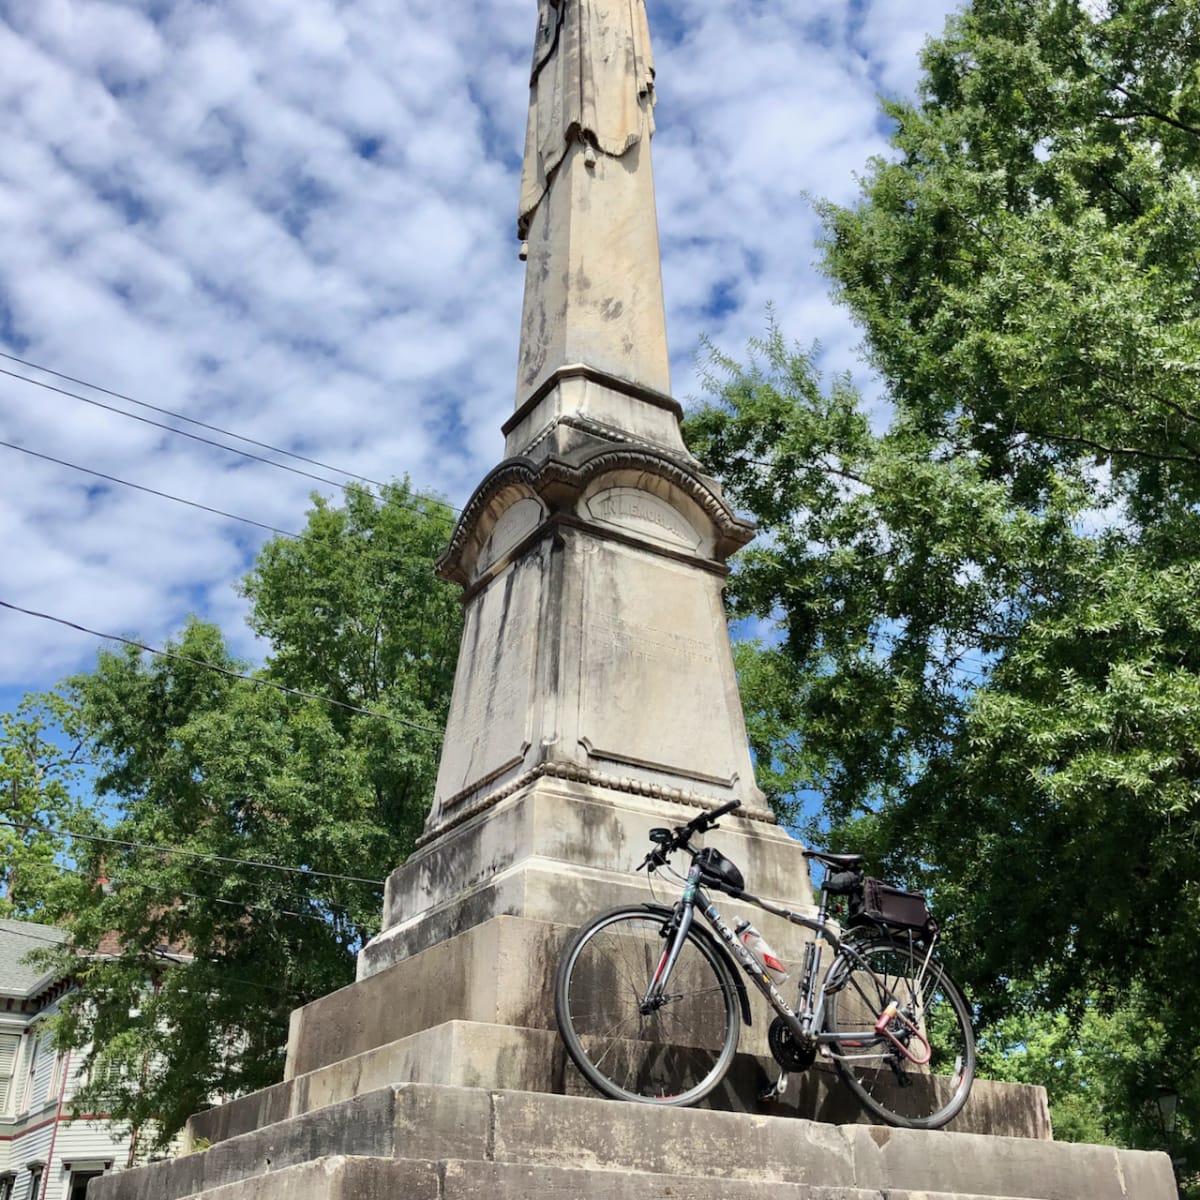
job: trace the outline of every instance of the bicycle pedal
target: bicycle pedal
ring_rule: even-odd
[[[786,1072],[781,1074],[775,1084],[759,1093],[758,1100],[763,1103],[770,1103],[779,1099],[786,1093],[789,1082],[789,1077]]]

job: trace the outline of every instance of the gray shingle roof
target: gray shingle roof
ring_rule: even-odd
[[[60,944],[67,940],[67,932],[56,927],[29,921],[0,919],[0,994],[21,997],[29,996],[53,977],[44,967],[32,965],[25,960],[31,951],[51,948],[51,944]]]

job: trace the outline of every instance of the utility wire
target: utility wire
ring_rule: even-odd
[[[0,935],[10,935],[17,936],[55,946],[62,947],[67,944],[67,939],[54,939],[38,935],[21,930],[17,930],[6,928],[0,931]],[[17,919],[9,919],[14,921]]]
[[[75,470],[161,498],[277,534],[289,540],[298,541],[303,540],[303,535],[193,501],[122,479],[11,443],[0,439],[0,447],[11,449],[55,464]],[[395,562],[396,555],[370,551],[366,557]],[[416,574],[410,568],[406,574]]]
[[[132,887],[156,892],[161,895],[175,898],[184,897],[198,901],[304,919],[315,920],[327,925],[331,922],[327,917],[315,912],[305,912],[254,902],[230,899],[163,887],[140,880],[125,877],[111,876],[108,881],[123,888]],[[296,897],[286,903],[302,903],[306,899],[344,914],[350,914],[349,908],[328,902],[321,897]],[[56,863],[50,865],[65,873],[91,879],[91,873],[78,868]],[[204,875],[219,879],[229,878],[213,872],[200,871]]]
[[[25,931],[6,929],[3,933],[62,948],[79,948],[67,941],[42,937]],[[227,982],[242,984],[282,995],[295,995],[295,989],[275,986],[243,978],[226,977]],[[164,961],[176,961],[180,956],[172,952],[157,950],[151,952],[154,957]],[[89,957],[95,952],[83,951],[84,957]],[[194,955],[188,955],[188,961],[196,961]]]
[[[223,450],[230,453],[343,490],[345,483],[290,466],[148,418],[10,370],[0,368],[0,374],[162,430]],[[64,375],[51,369],[0,351],[0,357],[16,362],[117,398],[128,401],[272,451],[381,487],[388,486],[370,479],[258,441],[131,398],[102,387]],[[445,508],[455,514],[461,514],[462,510],[435,496],[414,491],[413,498],[425,500]]]
[[[66,374],[0,350],[0,357],[63,380],[187,423],[281,455],[379,487],[387,486],[379,481],[232,431],[132,397]]]
[[[151,654],[210,670],[230,678],[246,681],[261,686],[268,687],[285,694],[321,702],[355,713],[380,719],[411,729],[440,736],[443,731],[399,717],[287,686],[265,678],[242,674],[214,664],[150,646],[144,643],[118,635],[95,630],[60,617],[22,607],[0,599],[0,607],[29,616],[55,623],[104,640],[116,641]]]
[[[66,829],[59,829],[35,822],[18,823],[0,819],[0,825],[22,831],[33,830],[93,842],[178,855],[202,861],[220,862],[276,871],[291,874],[366,884],[378,887],[386,886],[383,881],[278,864],[198,852],[172,846],[139,842],[83,833]]]
[[[281,470],[305,477],[338,489],[344,488],[344,483],[275,461],[175,427],[129,412],[42,381],[36,380],[0,367],[0,374],[13,378],[61,395],[76,399],[82,402],[151,426]]]
[[[158,497],[252,526],[293,539],[299,538],[298,534],[272,526],[256,520],[240,516],[110,475],[85,467],[0,439],[0,446],[61,466]]]

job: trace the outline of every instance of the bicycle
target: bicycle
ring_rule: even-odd
[[[820,1054],[828,1058],[864,1107],[887,1124],[920,1129],[940,1128],[960,1112],[968,1097],[975,1071],[975,1045],[968,1008],[960,991],[934,957],[938,929],[925,910],[924,897],[864,879],[862,856],[803,851],[827,867],[815,919],[780,907],[746,891],[740,869],[713,848],[694,849],[691,837],[718,828],[717,819],[741,806],[736,800],[703,813],[685,825],[649,831],[654,846],[637,869],[653,874],[680,850],[692,858],[680,898],[672,907],[655,903],[630,904],[600,914],[577,931],[565,946],[556,974],[554,1000],[557,1025],[571,1059],[594,1088],[613,1099],[674,1106],[696,1104],[719,1084],[734,1061],[742,1022],[752,1023],[745,974],[777,1013],[768,1031],[768,1044],[781,1072],[777,1083],[759,1095],[764,1102],[785,1093],[789,1072],[808,1069]],[[748,921],[729,927],[706,893],[711,888],[812,931],[816,937],[806,943],[796,1008],[791,1008],[778,988],[784,965],[751,949],[760,938]],[[853,926],[844,934],[828,922],[832,897],[847,897]],[[821,962],[826,943],[835,957],[823,976]],[[698,909],[712,930],[693,921]]]

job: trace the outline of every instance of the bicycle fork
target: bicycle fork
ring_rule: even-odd
[[[656,968],[640,1006],[641,1015],[645,1016],[663,1006],[667,1001],[665,990],[694,919],[694,906],[691,901],[696,888],[689,878],[689,886],[685,891],[683,899],[676,905],[677,921],[673,935],[667,940]]]

